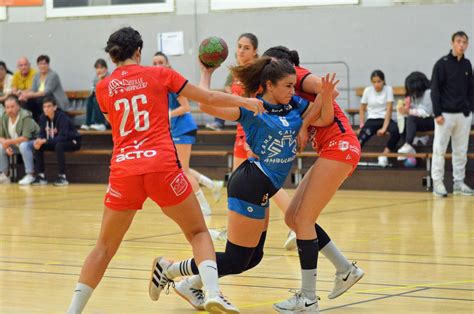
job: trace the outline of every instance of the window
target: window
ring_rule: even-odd
[[[284,7],[305,6],[328,5],[357,4],[358,4],[360,0],[295,0],[291,1],[285,0],[210,0],[211,6],[211,10],[245,9],[260,8]]]
[[[46,0],[46,11],[47,17],[64,17],[87,16],[113,15],[132,14],[145,14],[149,13],[174,12],[174,0]]]

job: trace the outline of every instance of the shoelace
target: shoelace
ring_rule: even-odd
[[[200,289],[190,288],[190,289],[193,295],[194,294],[200,301],[204,300],[204,292]]]
[[[166,276],[165,277],[168,281],[164,284],[162,288],[165,289],[165,294],[168,295],[169,295],[170,285],[174,290],[175,286],[175,282],[172,280],[167,279]]]

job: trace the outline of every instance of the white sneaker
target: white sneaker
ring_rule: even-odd
[[[379,156],[378,158],[378,162],[379,166],[384,167],[384,168],[388,166],[388,158],[385,156]]]
[[[273,309],[280,313],[319,313],[318,300],[318,296],[315,300],[311,300],[305,297],[300,291],[296,290],[291,290],[289,291],[295,294],[287,300],[277,303],[273,304]]]
[[[11,179],[6,175],[4,173],[0,173],[0,184],[7,184],[11,183]]]
[[[172,280],[168,279],[164,272],[173,262],[169,261],[162,257],[158,257],[154,259],[152,266],[151,275],[149,283],[149,295],[152,301],[157,301],[159,298],[162,290],[166,287],[166,294],[168,294],[170,285],[174,287],[174,283]]]
[[[35,179],[35,177],[34,176],[30,174],[26,174],[21,180],[19,180],[18,184],[21,185],[30,185]]]
[[[89,130],[90,128],[90,126],[85,124],[84,124],[80,126],[80,129],[83,130]]]
[[[235,314],[240,313],[240,310],[236,307],[231,304],[220,292],[219,294],[213,295],[209,295],[206,300],[204,304],[204,309],[210,313],[228,313]]]
[[[416,152],[416,151],[410,144],[406,143],[397,151],[400,154],[415,154]],[[406,159],[406,157],[397,157],[397,160],[402,161]]]
[[[220,230],[214,229],[209,229],[209,232],[211,237],[213,241],[220,241],[224,242],[227,241],[227,229],[223,229],[219,231]]]
[[[448,195],[447,191],[444,184],[442,180],[438,180],[440,181],[433,181],[433,195],[437,196],[438,197],[447,197]]]
[[[106,126],[103,124],[93,124],[89,127],[93,130],[98,131],[104,131],[106,130]]]
[[[329,299],[333,299],[336,298],[344,293],[360,280],[364,276],[365,272],[363,270],[356,266],[356,262],[353,262],[351,268],[347,273],[339,274],[336,273],[335,278],[334,287],[332,291],[328,296]]]
[[[205,295],[202,289],[197,289],[192,287],[191,283],[189,282],[189,278],[185,278],[185,279],[175,283],[174,289],[176,293],[188,302],[197,310],[201,311],[205,310],[204,303],[205,305]]]
[[[453,188],[453,194],[458,195],[474,196],[474,190],[467,185],[463,182],[455,182]]]
[[[215,202],[218,203],[222,196],[222,190],[224,185],[224,181],[220,180],[213,180],[214,185],[212,189],[212,194]]]
[[[288,234],[288,236],[286,241],[284,244],[284,248],[287,250],[291,250],[295,249],[297,245],[296,239],[296,233],[292,230],[290,230]]]
[[[413,143],[413,144],[417,146],[421,144],[421,145],[426,146],[428,144],[429,140],[429,136],[427,135],[419,137],[415,136]]]

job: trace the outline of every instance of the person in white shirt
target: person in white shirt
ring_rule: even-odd
[[[6,62],[0,61],[0,103],[4,103],[5,99],[9,96],[8,95],[12,93],[12,87],[13,77],[12,72],[9,71],[5,63]]]
[[[390,137],[385,148],[383,153],[395,152],[400,136],[397,124],[391,118],[394,98],[393,94],[393,90],[391,86],[386,85],[385,80],[385,76],[383,72],[379,70],[374,70],[371,75],[372,86],[366,87],[362,96],[359,114],[360,120],[360,131],[358,136],[361,147],[374,135],[383,136],[389,132]],[[378,161],[381,166],[388,166],[388,160],[386,156],[379,156]],[[367,110],[367,121],[365,121],[365,113]]]

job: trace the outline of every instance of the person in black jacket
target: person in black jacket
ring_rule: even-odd
[[[465,58],[464,54],[468,46],[468,35],[461,30],[452,35],[452,50],[445,56],[436,62],[433,70],[431,88],[431,96],[435,121],[435,131],[433,145],[433,158],[431,174],[433,181],[433,195],[440,197],[447,197],[447,192],[443,182],[444,177],[445,155],[448,144],[451,138],[453,173],[454,183],[453,194],[474,195],[474,190],[464,183],[467,158],[467,153],[472,117],[474,106],[474,83],[472,66],[469,60]]]
[[[59,168],[58,178],[54,182],[54,186],[61,186],[69,184],[66,178],[65,152],[79,150],[81,145],[81,137],[67,114],[57,107],[56,99],[49,97],[45,97],[43,101],[43,110],[44,114],[40,117],[40,129],[39,136],[34,143],[36,163],[35,165],[37,175],[32,185],[43,185],[47,184],[44,173],[44,151],[55,151]]]

